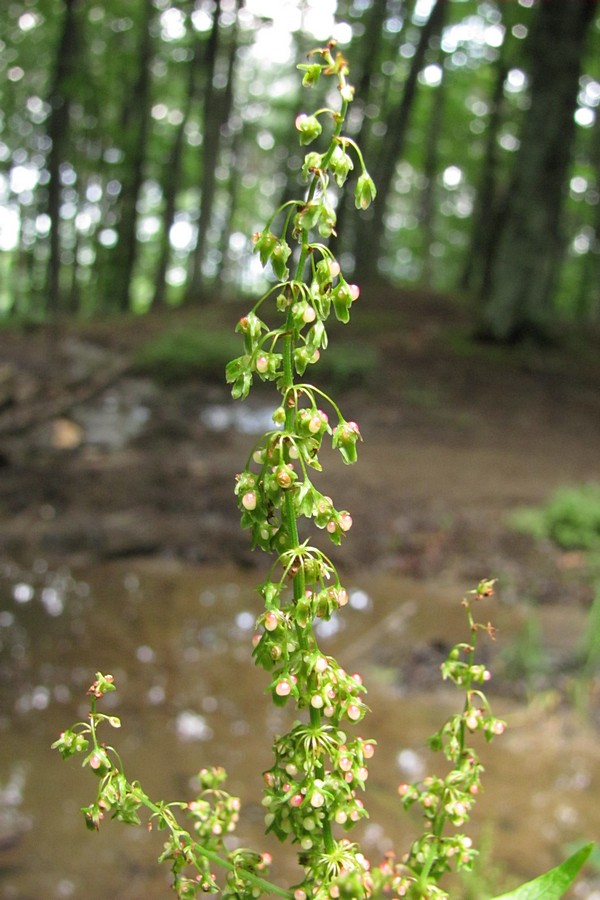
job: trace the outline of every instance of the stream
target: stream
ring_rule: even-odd
[[[95,779],[74,760],[65,763],[49,746],[62,730],[86,714],[86,691],[97,671],[113,673],[118,690],[103,701],[106,710],[123,718],[122,729],[104,737],[118,746],[129,778],[138,779],[153,799],[191,799],[195,773],[204,766],[223,765],[229,773],[228,789],[243,799],[242,819],[233,841],[273,853],[277,860],[271,875],[282,882],[297,879],[293,853],[262,833],[261,772],[270,765],[270,736],[290,725],[289,711],[274,709],[264,693],[266,674],[254,667],[249,653],[259,601],[253,587],[261,577],[231,565],[197,566],[160,558],[99,563],[83,569],[53,569],[41,558],[28,567],[4,559],[0,567],[0,897],[6,900],[37,898],[76,898],[83,900],[152,900],[170,896],[168,867],[155,864],[163,844],[161,834],[106,821],[98,834],[87,834],[79,808],[94,799]],[[419,826],[417,815],[403,813],[396,791],[397,784],[443,768],[443,761],[426,752],[426,740],[462,700],[439,680],[439,664],[449,643],[466,638],[461,598],[468,586],[367,572],[349,585],[350,603],[339,615],[317,627],[323,651],[361,672],[369,689],[367,700],[372,710],[362,727],[379,745],[371,767],[366,800],[372,818],[359,829],[365,852],[375,861],[392,846],[406,848]],[[600,837],[600,746],[596,734],[581,715],[551,696],[529,706],[504,691],[497,697],[491,689],[494,711],[508,721],[508,731],[491,746],[481,746],[485,789],[467,832],[481,837],[484,846],[483,869],[502,888],[558,863],[575,841]],[[521,622],[517,609],[501,598],[480,614],[499,626],[499,641],[483,650],[492,669]],[[554,609],[542,623],[549,636],[572,642],[584,622]],[[568,896],[599,900],[600,885],[589,870]],[[467,896],[459,883],[452,897]]]

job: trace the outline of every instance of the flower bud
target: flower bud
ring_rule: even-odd
[[[375,198],[377,192],[373,181],[367,172],[363,172],[357,180],[355,191],[355,205],[357,209],[367,209]]]
[[[347,532],[352,526],[352,518],[348,512],[342,512],[339,517],[339,526],[342,531]]]
[[[250,491],[245,494],[242,499],[242,505],[246,510],[251,511],[255,509],[257,505],[257,496],[255,492]]]
[[[310,798],[310,803],[313,808],[319,808],[323,806],[325,802],[325,799],[323,795],[320,791],[314,791]]]
[[[291,686],[289,681],[285,679],[277,683],[275,687],[275,692],[278,696],[283,697],[289,696],[291,692]]]
[[[317,118],[313,115],[299,114],[295,121],[295,126],[300,134],[300,144],[304,146],[313,142],[322,133],[322,127]]]
[[[264,623],[265,629],[270,632],[274,631],[278,625],[278,619],[277,615],[272,611],[266,612]]]
[[[355,721],[359,720],[361,717],[361,709],[355,704],[349,704],[347,711],[347,715],[350,720]]]

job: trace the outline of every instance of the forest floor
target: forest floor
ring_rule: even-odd
[[[600,480],[600,341],[591,334],[562,346],[504,348],[470,341],[466,312],[442,297],[379,288],[363,292],[348,329],[334,328],[330,344],[338,344],[338,366],[331,391],[347,418],[357,420],[364,438],[357,466],[349,469],[329,459],[319,485],[333,495],[339,508],[349,508],[356,524],[338,556],[350,567],[369,566],[416,577],[449,576],[468,581],[497,574],[509,592],[523,592],[540,602],[589,601],[584,558],[519,534],[510,525],[510,517],[519,507],[544,503],[558,486]],[[234,474],[244,465],[254,439],[248,434],[274,404],[272,387],[263,385],[242,404],[232,404],[220,367],[204,376],[166,386],[136,371],[133,362],[141,345],[169,330],[229,332],[245,308],[232,303],[134,318],[24,330],[4,329],[0,367],[0,555],[17,559],[42,557],[78,563],[118,557],[154,555],[210,563],[232,560],[246,566],[255,564],[246,533],[241,533],[232,492]]]
[[[347,418],[358,421],[364,439],[356,466],[345,467],[336,453],[323,453],[324,472],[314,482],[353,515],[354,525],[334,558],[351,593],[357,586],[373,598],[372,614],[356,613],[327,646],[343,652],[368,677],[373,732],[378,735],[379,778],[372,781],[376,820],[385,826],[371,837],[378,850],[382,833],[398,837],[399,822],[386,774],[397,780],[398,747],[420,747],[449,703],[439,692],[439,665],[452,641],[464,639],[464,620],[456,601],[482,578],[498,577],[500,602],[490,614],[501,636],[482,658],[493,672],[494,706],[510,723],[504,750],[486,757],[486,792],[479,807],[482,823],[494,822],[497,852],[505,870],[526,878],[557,863],[574,840],[598,834],[598,731],[600,724],[600,682],[581,671],[583,637],[599,652],[589,627],[594,578],[585,555],[518,532],[510,524],[516,510],[545,503],[558,487],[600,481],[600,341],[597,335],[567,336],[562,346],[492,346],[471,341],[467,312],[441,296],[365,288],[348,329],[331,328],[329,388]],[[263,554],[251,552],[233,496],[234,477],[251,453],[256,434],[268,427],[276,396],[271,385],[260,385],[244,403],[231,401],[220,359],[198,376],[164,384],[173,362],[140,372],[139,349],[165,334],[203,335],[212,354],[248,307],[231,303],[133,318],[2,332],[0,366],[0,575],[6,584],[54,584],[44,573],[75,573],[75,584],[92,585],[88,604],[73,603],[68,617],[48,615],[40,604],[11,603],[16,646],[28,628],[24,654],[7,661],[5,714],[6,760],[22,758],[30,779],[27,810],[36,828],[21,843],[10,828],[3,844],[18,847],[6,877],[17,885],[14,896],[38,896],[39,886],[71,876],[92,897],[161,897],[165,886],[133,837],[116,860],[110,828],[102,851],[96,841],[79,848],[79,823],[61,792],[72,790],[56,771],[48,778],[47,747],[64,722],[65,708],[54,701],[47,710],[10,714],[37,684],[77,684],[93,660],[105,671],[125,668],[131,698],[129,753],[152,780],[160,770],[176,779],[163,792],[178,791],[197,762],[197,743],[173,745],[173,701],[201,709],[201,695],[227,697],[211,719],[221,762],[238,773],[243,798],[264,761],[264,738],[272,726],[255,707],[262,686],[246,668],[231,669],[237,657],[233,607],[245,595],[227,593],[238,584],[252,596],[268,565]],[[189,633],[213,635],[196,657],[183,650]],[[204,583],[220,602],[208,608],[189,601]],[[168,678],[170,703],[141,701]],[[251,711],[252,720],[240,749],[231,729]],[[161,663],[146,665],[138,654],[141,641]],[[144,591],[129,595],[132,573],[138,573]],[[54,835],[65,830],[65,857],[58,854]],[[589,880],[577,896],[593,896]]]

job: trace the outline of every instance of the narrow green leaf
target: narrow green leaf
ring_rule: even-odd
[[[564,894],[575,878],[591,854],[594,844],[590,843],[583,847],[558,866],[544,874],[510,892],[497,897],[492,900],[559,900]]]

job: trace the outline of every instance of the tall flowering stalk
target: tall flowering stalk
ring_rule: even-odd
[[[352,526],[351,514],[317,489],[309,476],[320,469],[319,453],[326,437],[348,465],[356,461],[360,432],[357,423],[346,420],[332,398],[302,378],[327,346],[326,323],[331,314],[346,324],[360,289],[346,281],[326,240],[335,234],[336,216],[330,181],[341,188],[357,162],[360,170],[355,186],[355,206],[365,210],[377,194],[357,145],[342,133],[353,90],[347,79],[348,65],[333,43],[310,53],[308,63],[301,66],[307,87],[329,76],[337,82],[339,109],[323,108],[295,119],[301,145],[310,145],[323,135],[323,122],[329,123],[330,137],[324,152],[308,151],[302,169],[307,185],[305,198],[284,203],[253,241],[264,266],[270,265],[277,281],[236,326],[244,341],[244,353],[226,367],[234,398],[246,398],[255,377],[275,384],[280,396],[273,416],[274,428],[259,438],[235,487],[243,526],[251,531],[252,544],[274,558],[267,577],[258,589],[264,605],[258,617],[253,658],[268,673],[274,705],[295,704],[301,716],[288,733],[274,738],[272,766],[263,774],[266,830],[297,845],[304,877],[288,890],[268,881],[269,855],[241,848],[229,851],[225,838],[235,830],[241,804],[224,789],[225,772],[220,768],[202,769],[198,776],[199,794],[192,802],[153,801],[136,781],[128,781],[118,750],[98,738],[100,727],[120,728],[119,718],[99,712],[97,702],[116,688],[112,676],[99,673],[89,689],[89,717],[63,732],[53,745],[65,759],[78,755],[97,778],[97,798],[82,810],[88,828],[96,830],[107,815],[128,824],[139,824],[141,807],[166,838],[160,860],[170,862],[176,896],[187,900],[218,891],[227,898],[283,897],[287,900],[365,900],[370,897],[442,900],[449,897],[439,881],[452,867],[470,869],[476,852],[462,830],[480,788],[481,764],[468,739],[479,730],[489,740],[504,730],[504,723],[493,716],[483,689],[490,673],[475,660],[476,638],[482,629],[493,636],[493,626],[475,621],[472,604],[493,594],[493,581],[484,581],[464,599],[470,640],[452,647],[441,673],[464,693],[463,710],[449,718],[429,742],[450,763],[448,774],[398,788],[404,806],[420,806],[424,820],[423,832],[401,858],[389,854],[373,868],[358,846],[344,835],[367,814],[361,798],[376,743],[355,733],[366,712],[363,681],[320,650],[315,635],[315,621],[326,620],[348,603],[348,594],[331,559],[311,541],[307,519],[338,545]],[[589,844],[558,868],[497,900],[559,900],[592,849]],[[192,823],[186,829],[179,821],[183,815]],[[226,875],[219,884],[216,868]],[[270,325],[272,314],[281,324]]]
[[[258,589],[264,602],[254,649],[255,661],[269,673],[273,702],[281,706],[292,700],[305,718],[274,743],[274,764],[265,774],[266,829],[297,844],[307,876],[294,892],[295,899],[335,897],[339,881],[351,875],[362,895],[369,893],[370,877],[366,861],[354,843],[335,835],[335,827],[347,830],[367,814],[359,795],[364,788],[375,742],[346,732],[365,716],[364,689],[360,675],[347,673],[336,660],[320,651],[313,628],[316,619],[327,619],[349,600],[332,560],[302,533],[303,520],[311,520],[336,545],[352,526],[352,516],[316,488],[310,474],[321,469],[319,454],[323,441],[328,438],[348,465],[356,460],[360,432],[357,423],[345,419],[333,398],[301,379],[327,346],[326,322],[332,314],[341,322],[348,323],[352,305],[359,297],[359,287],[346,281],[331,250],[323,241],[335,234],[336,215],[331,190],[332,179],[340,189],[357,161],[360,170],[355,189],[356,207],[366,209],[377,194],[357,145],[342,132],[354,91],[347,79],[347,61],[329,45],[310,54],[309,63],[302,66],[304,85],[313,86],[324,77],[335,78],[340,99],[339,110],[326,107],[295,119],[301,145],[310,145],[323,135],[323,122],[329,122],[330,136],[324,152],[308,151],[301,169],[308,185],[304,199],[286,202],[254,238],[254,247],[264,266],[270,265],[278,281],[236,325],[244,340],[244,354],[228,365],[226,374],[235,398],[246,398],[254,377],[275,383],[281,398],[273,417],[275,428],[261,437],[237,480],[236,493],[244,527],[250,529],[253,544],[276,557],[266,580]],[[271,299],[281,323],[273,328],[263,311]]]

